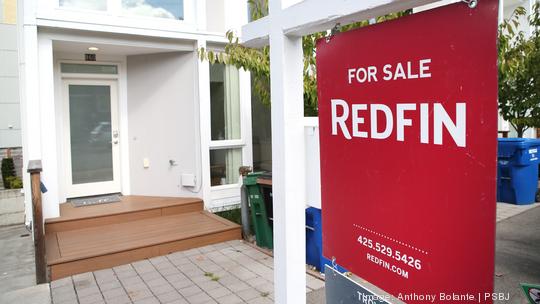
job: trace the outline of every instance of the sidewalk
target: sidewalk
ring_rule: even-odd
[[[15,290],[33,286],[35,285],[34,249],[32,239],[29,233],[26,229],[24,225],[18,225],[14,226],[0,227],[0,294]]]
[[[503,303],[528,303],[520,287],[519,283],[529,283],[540,284],[540,207],[535,203],[536,207],[525,212],[497,223],[496,248],[495,283],[495,292],[510,293],[510,301]]]
[[[274,303],[273,287],[273,258],[252,247],[245,244],[241,241],[231,241],[140,261],[134,263],[108,269],[77,275],[52,282],[51,287],[54,304],[75,303],[85,304],[98,303],[181,303],[186,304],[219,303],[223,304],[244,303]],[[324,287],[324,282],[308,274],[306,292]]]

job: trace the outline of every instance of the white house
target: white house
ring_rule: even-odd
[[[25,160],[41,159],[43,164],[42,181],[48,191],[43,194],[43,218],[59,217],[59,205],[71,198],[117,193],[133,195],[184,197],[198,197],[204,200],[206,209],[216,210],[239,202],[239,184],[238,167],[252,164],[250,85],[250,73],[198,60],[198,49],[202,47],[212,50],[221,50],[226,42],[224,34],[228,29],[237,29],[248,21],[248,5],[244,0],[18,0],[18,24],[22,142]],[[29,175],[24,175],[25,192],[30,193]],[[26,196],[26,214],[31,214],[30,194]]]

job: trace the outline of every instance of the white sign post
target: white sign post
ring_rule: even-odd
[[[343,25],[380,16],[434,2],[437,0],[363,0],[359,1],[341,0],[306,0],[296,4],[297,0],[269,0],[269,15],[246,25],[242,29],[243,44],[252,48],[270,44],[272,140],[274,225],[274,262],[275,304],[297,304],[306,302],[305,249],[305,175],[303,111],[303,63],[302,36],[330,29],[338,23]]]

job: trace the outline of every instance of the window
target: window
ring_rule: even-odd
[[[123,14],[128,15],[133,15],[151,17],[164,18],[182,20],[184,19],[184,15],[183,8],[184,10],[183,0],[122,0],[122,10]]]
[[[214,64],[210,66],[210,81],[211,103],[211,126],[212,140],[225,140],[240,139],[240,107],[238,70],[232,66],[226,66],[222,64]]]
[[[61,63],[61,73],[71,73],[94,74],[118,74],[118,69],[116,65],[91,64],[64,63]]]
[[[58,0],[59,7],[63,8],[76,9],[99,11],[105,11],[113,15],[138,16],[172,19],[179,20],[184,20],[184,0]]]
[[[211,186],[225,185],[230,184],[237,184],[239,179],[239,168],[242,164],[242,148],[232,148],[230,149],[225,149],[211,150],[210,153]]]
[[[212,64],[210,67],[210,89],[211,143],[210,160],[211,186],[238,184],[239,178],[238,170],[242,163],[242,154],[244,143],[242,139],[241,128],[239,74],[239,70],[232,66],[226,66],[222,64]]]
[[[107,0],[59,0],[59,6],[65,8],[82,9],[87,10],[106,11],[107,9]]]

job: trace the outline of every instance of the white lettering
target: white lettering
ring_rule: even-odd
[[[420,115],[421,119],[421,123],[420,132],[421,130],[420,138],[420,142],[423,143],[428,144],[429,142],[429,105],[423,102],[420,106],[420,111],[421,111]]]
[[[331,99],[332,129],[332,134],[337,136],[337,127],[339,123],[339,125],[343,134],[346,139],[352,139],[345,123],[348,118],[349,114],[349,109],[348,104],[344,101],[340,99]],[[343,111],[342,115],[338,117],[337,114],[337,106],[341,107]]]
[[[400,141],[404,141],[404,127],[407,126],[412,126],[412,121],[411,119],[407,119],[403,116],[405,111],[416,110],[416,104],[412,104],[408,103],[410,104],[397,104],[396,110],[397,114],[396,120],[397,136],[397,140]]]
[[[434,144],[442,145],[443,141],[443,133],[442,129],[443,125],[450,134],[457,146],[462,147],[466,146],[466,103],[456,103],[456,123],[454,123],[444,108],[441,103],[434,103]]]
[[[387,138],[391,135],[393,128],[393,116],[390,108],[383,104],[371,104],[370,110],[371,118],[371,138],[379,139],[383,139]],[[378,120],[377,122],[378,116],[377,111],[381,111],[384,113],[386,120],[386,126],[383,132],[378,132]]]
[[[420,66],[419,70],[420,72],[420,78],[429,78],[431,77],[431,73],[429,73],[429,68],[431,68],[427,65],[431,63],[431,59],[424,59],[419,61]]]
[[[365,104],[353,104],[352,107],[352,121],[353,133],[353,137],[357,137],[366,138],[368,137],[368,133],[364,131],[359,131],[359,124],[363,124],[364,122],[364,118],[359,116],[358,112],[361,110],[367,110],[367,105]]]

